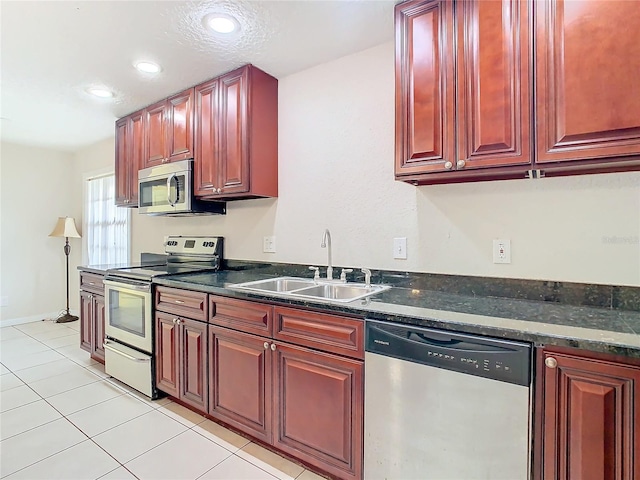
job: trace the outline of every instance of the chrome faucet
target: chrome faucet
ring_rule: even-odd
[[[331,236],[329,229],[325,229],[323,235],[321,244],[321,248],[328,248],[328,257],[327,278],[329,280],[333,279],[332,255]]]

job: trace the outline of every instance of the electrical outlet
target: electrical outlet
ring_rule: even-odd
[[[498,264],[511,264],[511,248],[510,239],[493,239],[493,263]]]
[[[263,252],[266,253],[276,253],[276,237],[274,236],[264,236],[263,239]]]
[[[407,237],[399,237],[398,238],[394,238],[393,243],[393,259],[407,259]]]

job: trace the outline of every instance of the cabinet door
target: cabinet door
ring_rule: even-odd
[[[220,169],[219,129],[218,106],[219,80],[214,80],[195,87],[195,141],[194,164],[194,191],[196,196],[210,196],[216,194],[216,190],[220,185],[219,173]]]
[[[125,117],[116,122],[115,142],[116,146],[115,155],[115,204],[119,206],[127,206],[129,198],[130,187],[129,150],[129,130],[128,126],[129,118]]]
[[[85,350],[91,353],[92,349],[92,344],[91,344],[93,333],[93,313],[92,294],[84,291],[80,291],[80,347]]]
[[[249,191],[249,163],[247,129],[248,125],[247,111],[248,77],[248,68],[245,67],[220,77],[220,94],[219,99],[221,160],[220,169],[220,187],[223,194],[239,193]]]
[[[167,102],[164,100],[146,109],[146,128],[147,138],[145,152],[144,167],[149,167],[163,163],[168,157],[168,151],[167,144],[168,140],[167,129]]]
[[[267,339],[209,325],[209,415],[221,420],[266,442],[271,442],[271,420],[272,416],[271,405],[272,353]]]
[[[362,478],[363,402],[363,362],[278,343],[275,352],[275,396],[277,412],[275,412],[274,446],[328,472],[341,478]]]
[[[536,5],[536,76],[537,119],[538,133],[535,158],[538,163],[634,155],[640,154],[640,83],[637,76],[640,71],[640,44],[637,33],[640,29],[640,5],[637,1],[537,0]]]
[[[525,0],[516,2],[511,0],[489,1],[476,0],[459,2],[456,17],[458,41],[457,56],[457,163],[453,166],[460,169],[531,163],[530,128],[531,107],[530,80],[532,71],[530,50],[531,44],[530,12],[531,3]]]
[[[168,132],[169,140],[168,161],[176,161],[193,158],[193,113],[194,90],[191,88],[168,99],[168,115],[169,125]]]
[[[156,349],[155,353],[156,363],[156,372],[157,388],[172,396],[177,397],[179,396],[179,333],[179,328],[176,317],[166,314],[160,313],[156,313]]]
[[[604,479],[629,480],[640,477],[640,459],[637,454],[640,450],[640,368],[616,363],[551,352],[541,353],[548,364],[538,376],[540,383],[536,386],[543,389],[543,478],[558,480],[600,480]]]
[[[180,399],[205,413],[207,412],[208,402],[207,367],[207,324],[192,320],[180,319],[180,378],[179,382],[180,388]]]
[[[144,167],[145,141],[144,118],[144,112],[140,111],[130,115],[128,125],[130,136],[130,151],[129,171],[128,175],[129,179],[129,199],[128,206],[137,206],[138,202],[138,171]]]
[[[94,359],[104,363],[105,359],[104,345],[105,337],[105,300],[104,296],[98,295],[93,295],[92,301],[93,317],[93,328],[91,344],[91,355]]]
[[[454,51],[453,2],[448,0],[437,0],[429,1],[419,0],[398,4],[395,9],[396,59],[395,71],[396,75],[396,153],[395,172],[396,176],[442,171],[452,168],[454,157],[455,126],[454,121]]]

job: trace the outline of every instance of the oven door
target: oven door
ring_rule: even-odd
[[[152,305],[151,284],[147,282],[140,282],[124,279],[120,280],[106,279],[104,283],[105,287],[105,304],[106,308],[105,329],[106,336],[148,353],[152,353]]]

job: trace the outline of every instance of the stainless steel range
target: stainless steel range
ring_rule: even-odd
[[[153,306],[152,279],[161,276],[219,270],[222,264],[223,244],[223,237],[199,236],[169,236],[165,242],[166,264],[159,265],[112,269],[107,271],[107,275],[104,281],[106,310],[105,327],[105,372],[117,379],[152,398],[156,398],[154,358]]]

